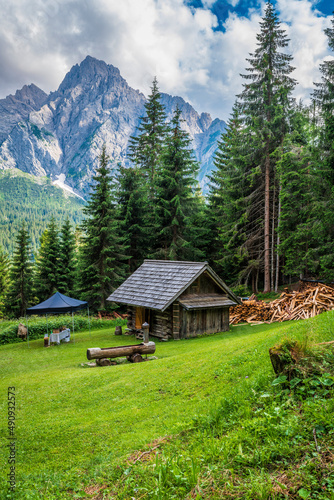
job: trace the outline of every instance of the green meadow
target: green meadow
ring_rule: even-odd
[[[74,342],[44,348],[42,339],[19,343],[0,346],[1,440],[1,498],[57,500],[75,498],[113,499],[226,498],[266,499],[277,498],[305,498],[334,499],[334,478],[332,465],[334,432],[332,388],[329,382],[326,391],[303,394],[284,389],[282,384],[271,385],[275,378],[267,350],[285,337],[295,339],[307,345],[332,340],[334,335],[334,313],[325,313],[311,320],[252,326],[235,326],[228,332],[186,340],[156,343],[155,359],[135,364],[125,362],[109,367],[87,367],[86,353],[87,347],[105,347],[137,343],[134,337],[117,337],[112,328],[78,332]],[[7,399],[8,387],[15,387],[16,487],[15,493],[8,492],[8,412]]]

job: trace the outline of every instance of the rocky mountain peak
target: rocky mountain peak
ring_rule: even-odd
[[[2,143],[15,126],[17,124],[22,121],[27,120],[30,113],[41,108],[46,101],[48,96],[45,92],[33,84],[26,85],[21,89],[16,91],[15,95],[10,94],[4,99],[0,99],[0,144]]]
[[[104,83],[106,84],[112,82],[115,84],[126,81],[121,76],[118,68],[107,64],[103,61],[90,56],[88,56],[79,64],[74,65],[64,78],[58,89],[58,93],[64,94],[68,89],[72,89],[80,85],[85,89],[95,87]]]
[[[15,96],[14,95],[15,100],[28,105],[35,110],[38,110],[46,101],[48,96],[44,91],[32,83],[32,84],[23,86],[22,89],[16,91]],[[7,96],[10,98],[11,96]]]
[[[200,123],[203,130],[207,130],[210,126],[212,123],[212,119],[210,114],[205,112],[202,112],[200,116]]]

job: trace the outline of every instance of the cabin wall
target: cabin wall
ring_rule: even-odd
[[[150,334],[157,337],[162,338],[172,338],[173,334],[172,321],[173,310],[172,305],[163,312],[159,311],[151,310],[151,317]]]
[[[221,308],[217,308],[193,310],[188,311],[182,307],[180,307],[180,338],[187,338],[194,337],[206,333],[210,334],[229,330],[229,307]]]
[[[130,330],[135,330],[136,314],[136,308],[133,306],[128,305],[127,308],[127,328]]]
[[[204,273],[196,279],[180,296],[179,299],[187,295],[200,295],[204,294],[217,293],[223,296],[227,296],[218,285],[214,282],[210,276]]]

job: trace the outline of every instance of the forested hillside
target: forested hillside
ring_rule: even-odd
[[[15,177],[12,173],[6,172],[0,173],[0,244],[7,253],[12,254],[15,244],[15,236],[23,220],[26,222],[26,226],[31,240],[32,247],[34,254],[41,244],[39,240],[42,233],[45,229],[50,219],[52,214],[58,222],[62,222],[68,217],[75,226],[80,223],[83,217],[82,208],[84,205],[84,201],[77,197],[65,194],[63,190],[51,184],[50,180],[40,178],[36,183],[36,178],[24,173],[19,170],[15,170]]]

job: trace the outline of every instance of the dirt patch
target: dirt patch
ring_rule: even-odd
[[[134,464],[139,461],[142,462],[147,462],[152,461],[155,457],[160,447],[168,442],[172,439],[172,436],[164,436],[166,437],[161,437],[153,441],[147,445],[148,450],[139,450],[130,455],[130,456],[127,460],[129,464]]]

